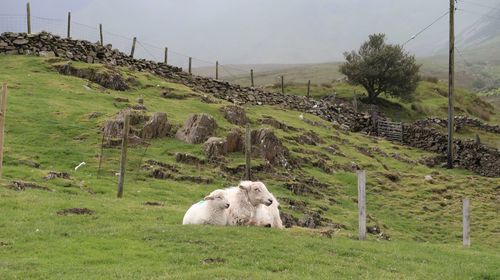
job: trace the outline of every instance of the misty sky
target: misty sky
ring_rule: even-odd
[[[171,51],[171,63],[182,64],[186,61],[184,54],[210,62],[218,60],[226,64],[282,63],[309,63],[337,61],[342,59],[344,51],[354,49],[371,34],[381,32],[386,33],[390,42],[400,44],[448,10],[449,0],[246,0],[144,0],[140,1],[112,0],[31,0],[32,15],[42,17],[33,19],[34,30],[47,29],[64,35],[66,15],[71,10],[73,21],[90,26],[73,25],[73,37],[86,39],[94,42],[98,40],[97,25],[102,23],[106,32],[123,35],[127,38],[105,33],[105,41],[111,41],[116,47],[128,52],[130,45],[129,37],[137,36],[142,45],[138,47],[138,53],[147,58],[161,59],[163,46],[168,46]],[[408,50],[420,56],[432,54],[446,46],[448,31],[447,17],[406,46]],[[468,12],[457,11],[457,32],[471,24],[481,16],[499,4],[500,0],[460,0],[458,6]],[[21,17],[8,17],[5,15],[24,15],[26,2],[17,0],[0,0],[0,31],[24,31],[26,21]],[[196,66],[201,66],[205,62],[195,60]],[[53,22],[43,18],[61,19]]]

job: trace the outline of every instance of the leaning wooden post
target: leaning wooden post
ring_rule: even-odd
[[[254,73],[253,69],[250,70],[251,82],[251,87],[254,87]]]
[[[167,64],[168,60],[168,47],[165,47],[164,56],[164,63]]]
[[[100,45],[103,46],[104,46],[103,39],[103,37],[102,24],[99,24],[100,36]]]
[[[122,145],[121,150],[120,165],[120,169],[118,187],[117,197],[122,199],[123,193],[123,187],[125,174],[126,164],[127,147],[128,141],[129,126],[129,122],[130,116],[127,114],[125,117],[124,122]]]
[[[251,128],[249,123],[246,124],[245,144],[245,157],[246,161],[245,166],[245,179],[247,180],[251,180]]]
[[[98,170],[97,175],[97,179],[99,179],[101,171],[102,163],[103,159],[104,143],[105,136],[105,132],[104,131],[102,132],[101,147],[99,157]]]
[[[220,79],[219,78],[219,74],[218,70],[219,66],[219,62],[217,60],[216,62],[215,77],[216,80]]]
[[[71,37],[71,12],[68,12],[67,28],[67,38],[70,39]]]
[[[130,57],[133,58],[134,56],[135,49],[136,43],[136,37],[133,37],[133,43],[132,45]]]
[[[190,74],[192,74],[192,57],[189,57],[188,72]]]
[[[358,172],[357,170],[358,182],[358,208],[359,228],[359,240],[365,240],[366,238],[366,175],[364,170],[359,170]]]
[[[307,96],[309,99],[310,95],[310,92],[311,80],[308,80],[307,87]]]
[[[468,198],[464,198],[463,201],[463,246],[468,247],[470,247],[470,201]]]
[[[27,13],[27,33],[30,34],[31,34],[31,21],[30,8],[30,4],[31,3],[27,2],[27,7],[26,5]]]
[[[281,89],[283,95],[285,93],[284,86],[284,76],[281,76]]]
[[[2,89],[0,104],[0,178],[2,177],[3,165],[3,158],[4,138],[4,132],[5,120],[7,105],[7,93],[8,89],[6,83],[4,83]]]

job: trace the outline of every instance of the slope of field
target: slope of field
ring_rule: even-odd
[[[315,84],[331,83],[343,77],[338,70],[339,63],[323,63],[319,64],[288,64],[274,65],[270,64],[254,65],[231,65],[226,67],[222,66],[219,71],[219,78],[225,80],[245,86],[251,86],[250,69],[254,69],[254,84],[257,86],[270,86],[281,83],[281,76],[285,76],[285,84],[301,83],[305,84],[309,79]],[[202,68],[194,69],[193,73],[203,76],[210,77],[214,77],[214,66],[209,68]]]
[[[180,226],[183,213],[192,204],[214,189],[232,185],[242,178],[242,173],[228,174],[217,164],[190,165],[176,162],[174,152],[186,152],[204,158],[201,145],[191,145],[172,138],[152,140],[149,147],[139,146],[129,148],[124,199],[115,199],[119,149],[105,148],[101,176],[97,177],[101,139],[100,128],[103,122],[142,96],[149,113],[166,112],[170,123],[181,125],[190,113],[207,113],[214,116],[219,126],[217,136],[224,136],[235,126],[226,121],[219,110],[226,102],[208,104],[201,101],[202,94],[184,86],[167,82],[153,75],[120,68],[122,75],[139,81],[129,90],[122,92],[105,89],[86,80],[58,74],[44,58],[17,56],[0,56],[0,80],[9,84],[4,167],[0,190],[0,272],[1,279],[213,279],[326,279],[334,277],[341,279],[495,279],[500,277],[498,179],[481,177],[463,170],[431,169],[417,162],[431,154],[367,136],[338,130],[315,116],[304,114],[305,118],[322,125],[313,126],[303,121],[299,112],[268,106],[245,107],[253,128],[269,127],[258,123],[265,114],[298,129],[285,131],[276,129],[275,133],[289,150],[293,158],[303,160],[300,168],[289,170],[276,167],[273,172],[258,171],[255,176],[264,181],[281,202],[282,211],[301,220],[313,211],[325,219],[320,227],[313,229],[295,227],[283,230],[249,227]],[[368,226],[379,228],[380,234],[370,234],[366,242],[356,241],[357,229],[356,175],[345,168],[354,164],[367,171]],[[184,181],[154,179],[142,166],[149,158],[176,166],[181,175],[211,178],[214,182],[207,184]],[[472,248],[461,248],[461,200],[464,196],[472,199]],[[313,193],[294,194],[286,187],[287,183],[312,177],[327,187],[317,187],[311,182]],[[293,140],[311,130],[323,140],[316,145],[301,144]],[[29,181],[49,189],[14,190],[10,187],[15,180]],[[96,213],[88,215],[62,215],[59,210],[75,208],[88,208]],[[244,163],[243,154],[235,153],[226,158],[228,168]],[[69,178],[44,179],[49,171],[68,172]],[[165,99],[161,93],[166,89],[186,99]],[[323,158],[332,171],[328,172],[316,165],[318,158]],[[129,104],[117,102],[116,97],[129,98]],[[72,63],[76,67],[91,67],[83,63]],[[76,171],[74,167],[83,161],[87,163]],[[159,206],[148,206],[145,202],[158,202]],[[252,161],[257,165],[263,162],[256,158]],[[431,181],[423,179],[427,175],[434,177]]]

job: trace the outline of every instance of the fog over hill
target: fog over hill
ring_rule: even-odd
[[[337,1],[321,0],[312,1],[300,0],[257,0],[253,1],[233,0],[199,0],[179,1],[175,0],[125,1],[111,0],[107,1],[87,0],[64,1],[60,0],[31,0],[32,15],[65,20],[67,11],[72,11],[72,20],[92,26],[102,23],[106,31],[131,37],[137,36],[139,41],[151,43],[156,46],[168,46],[172,53],[172,63],[178,64],[185,63],[186,57],[176,58],[176,52],[206,61],[205,65],[197,60],[194,66],[207,66],[216,60],[226,64],[277,64],[288,63],[295,64],[340,61],[344,51],[354,49],[372,33],[386,33],[391,43],[403,43],[448,10],[448,1],[423,0],[417,1],[375,0],[341,0]],[[447,19],[443,19],[405,46],[409,51],[420,56],[431,56],[446,45],[448,28]],[[479,2],[481,6],[469,4],[474,0],[458,1],[458,7],[468,12],[457,11],[457,33],[465,30],[485,14],[498,4],[499,0],[485,0]],[[25,3],[13,0],[1,0],[1,14],[25,14]],[[149,49],[156,58],[162,58],[162,49]],[[6,31],[1,25],[0,31]]]

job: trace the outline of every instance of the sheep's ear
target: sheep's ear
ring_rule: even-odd
[[[241,181],[239,184],[239,188],[241,189],[248,190],[252,187],[250,186],[254,183],[251,181]]]
[[[206,196],[205,198],[204,196],[204,200],[214,200],[214,197],[210,196]]]

